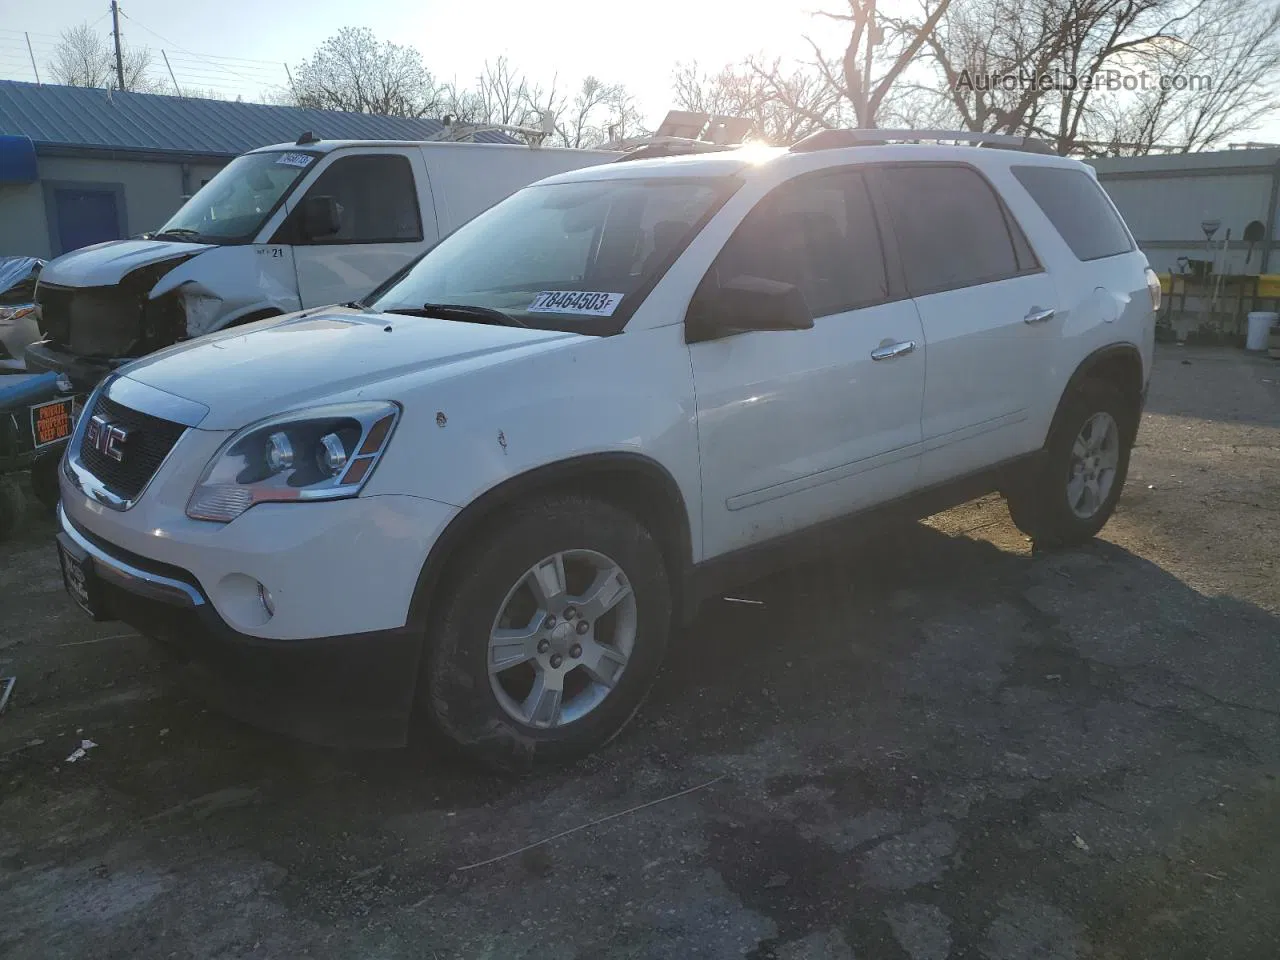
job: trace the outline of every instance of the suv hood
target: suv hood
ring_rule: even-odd
[[[234,429],[281,412],[326,401],[355,390],[368,399],[398,399],[392,391],[379,389],[389,381],[417,373],[433,380],[470,368],[543,348],[556,341],[585,339],[581,334],[373,313],[348,308],[334,307],[311,313],[266,320],[180,344],[131,363],[120,372],[129,378],[204,405],[211,411],[198,427],[213,430]]]
[[[49,262],[41,272],[41,282],[68,287],[86,287],[109,286],[119,283],[125,275],[138,268],[172,259],[188,258],[212,248],[211,244],[149,240],[120,240],[101,243],[78,249]]]

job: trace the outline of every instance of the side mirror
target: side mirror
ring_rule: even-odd
[[[332,196],[309,196],[304,199],[301,214],[301,228],[304,239],[313,240],[333,236],[341,230],[341,221],[337,203]]]
[[[813,327],[813,318],[799,288],[791,284],[743,274],[704,294],[695,295],[686,318],[685,340],[689,343],[711,340],[738,333],[752,331],[809,329]]]

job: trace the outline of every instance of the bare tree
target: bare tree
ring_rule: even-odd
[[[827,58],[817,43],[808,37],[814,53],[814,64],[832,90],[837,92],[851,105],[858,127],[877,128],[881,111],[951,5],[952,0],[924,0],[920,18],[889,19],[877,15],[876,0],[845,0],[847,12],[820,11],[820,16],[849,24],[850,34],[842,56],[835,60]]]
[[[297,106],[408,117],[418,117],[437,112],[442,103],[439,93],[418,49],[377,39],[369,28],[347,28],[325,41],[317,51],[294,70],[293,94]]]
[[[486,62],[478,79],[475,93],[478,110],[477,122],[508,125],[521,125],[529,118],[530,108],[528,83],[522,74],[513,68],[505,57],[499,57],[495,63]]]
[[[1277,82],[1280,77],[1280,15],[1269,0],[1013,0],[954,0],[943,18],[928,32],[904,18],[889,22],[892,30],[921,32],[933,68],[932,86],[958,124],[975,131],[1033,134],[1051,141],[1060,153],[1136,153],[1158,148],[1203,149],[1251,126],[1277,105]],[[927,80],[915,87],[927,100]]]
[[[841,125],[845,120],[846,106],[839,91],[832,87],[821,72],[806,65],[787,67],[779,60],[769,61],[761,57],[754,57],[711,74],[700,73],[696,63],[679,64],[672,79],[676,104],[684,110],[722,116],[741,117],[752,121],[751,136],[779,145],[790,144],[816,130]]]
[[[588,148],[600,146],[611,141],[621,141],[638,134],[641,129],[641,117],[632,95],[621,84],[607,84],[593,76],[588,76],[583,81],[573,99],[563,106],[556,121],[556,132],[564,146],[574,148]]]
[[[98,33],[87,22],[63,31],[53,51],[50,71],[55,81],[64,85],[105,89],[115,89],[118,85],[114,48],[107,35]],[[160,84],[151,74],[153,56],[147,47],[134,47],[122,41],[122,59],[125,87],[127,91],[150,93],[158,91]]]
[[[1156,149],[1184,152],[1209,149],[1255,127],[1261,119],[1280,108],[1280,9],[1260,2],[1226,4],[1223,0],[1214,0],[1195,11],[1182,26],[1179,39],[1156,43],[1135,52],[1133,77],[1146,78],[1147,88],[1133,94],[1104,98],[1089,120],[1087,153],[1144,154]]]

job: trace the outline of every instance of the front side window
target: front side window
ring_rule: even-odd
[[[582,329],[584,322],[626,317],[738,183],[724,178],[687,179],[655,178],[567,182],[529,186],[493,207],[448,236],[403,275],[373,295],[367,304],[378,310],[412,310],[427,304],[455,304],[488,308],[512,315],[532,326],[570,330]]]
[[[153,237],[215,243],[249,242],[253,240],[267,219],[277,208],[294,185],[318,159],[316,154],[304,152],[249,153],[233,160],[186,202]]]
[[[892,216],[900,254],[912,295],[920,295],[1005,279],[1029,269],[1020,260],[1004,210],[992,188],[980,174],[968,166],[915,164],[881,169],[879,173]],[[1023,260],[1031,254],[1023,241]]]
[[[336,202],[339,226],[337,233],[314,239],[295,237],[294,242],[312,244],[386,243],[422,241],[423,234],[412,168],[407,157],[397,154],[370,154],[338,157],[307,190],[305,197],[331,197]],[[300,210],[306,198],[295,207]]]
[[[814,318],[834,314],[888,299],[888,287],[879,230],[862,174],[844,171],[834,174],[802,178],[780,186],[753,207],[717,258],[708,282],[725,283],[739,276],[752,276],[791,284],[799,288]]]

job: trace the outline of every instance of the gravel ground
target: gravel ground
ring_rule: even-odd
[[[486,777],[439,755],[332,753],[256,732],[215,715],[174,685],[145,642],[118,624],[89,624],[64,596],[45,520],[0,547],[0,675],[16,671],[19,685],[0,723],[0,956],[54,958],[730,958],[941,960],[945,958],[1267,958],[1280,954],[1280,576],[1280,365],[1233,351],[1164,347],[1121,509],[1099,540],[1079,550],[1033,556],[997,497],[974,502],[884,539],[859,557],[832,558],[740,590],[752,603],[714,602],[680,639],[647,707],[619,741],[575,769],[514,780]],[[74,764],[66,759],[84,738],[98,744]]]

